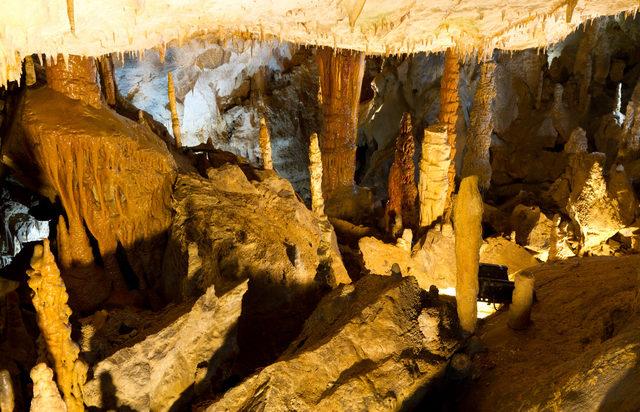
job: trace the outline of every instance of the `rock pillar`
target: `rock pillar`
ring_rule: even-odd
[[[467,333],[474,333],[477,319],[477,297],[479,285],[478,276],[480,249],[482,242],[482,229],[483,203],[481,195],[478,189],[478,176],[469,176],[462,180],[458,194],[456,198],[453,211],[455,234],[456,280],[456,299],[458,316],[462,330]]]
[[[533,275],[527,272],[520,272],[515,275],[515,288],[512,297],[512,302],[509,308],[509,317],[508,324],[510,328],[517,330],[525,329],[529,326],[531,309],[533,303],[534,287],[534,279]]]
[[[323,117],[323,128],[319,144],[322,155],[324,174],[322,188],[326,199],[330,199],[338,190],[354,185],[358,112],[359,100],[364,71],[364,53],[352,51],[339,51],[329,48],[321,48],[316,52],[320,82],[319,99]]]
[[[432,125],[424,131],[424,137],[422,143],[422,152],[419,167],[420,171],[418,192],[419,200],[419,227],[427,227],[443,215],[448,198],[447,197],[451,187],[455,182],[451,177],[450,160],[451,147],[449,143],[447,125]],[[453,172],[455,178],[455,168]]]
[[[451,196],[455,188],[456,166],[456,141],[457,135],[456,125],[458,120],[459,98],[458,92],[459,76],[459,57],[457,52],[453,49],[446,49],[444,60],[444,69],[440,86],[440,112],[438,118],[439,123],[446,127],[447,135],[447,142],[450,149],[449,155],[448,176],[448,183],[445,194],[446,204],[446,210],[450,212],[451,205]]]

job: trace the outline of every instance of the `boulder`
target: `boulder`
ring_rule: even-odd
[[[136,334],[138,342],[123,347],[112,355],[96,364],[92,371],[93,377],[83,388],[84,401],[87,405],[107,409],[129,408],[139,411],[169,411],[179,400],[181,405],[188,400],[190,386],[200,384],[207,374],[199,372],[204,369],[211,375],[237,351],[236,336],[237,323],[242,311],[242,300],[247,290],[247,282],[243,282],[222,296],[217,298],[215,289],[212,285],[195,303],[174,307],[149,322],[148,328],[160,328],[142,339],[149,331],[141,330]]]
[[[454,306],[431,296],[423,297],[415,278],[367,275],[352,285],[343,285],[326,295],[306,323],[302,332],[277,362],[263,369],[223,395],[220,399],[208,406],[207,411],[263,410],[273,411],[396,410],[413,406],[444,371],[459,342],[455,337],[456,319]]]
[[[216,293],[221,295],[246,279],[250,279],[250,287],[244,302],[245,312],[239,327],[240,342],[244,355],[251,359],[246,367],[255,367],[272,361],[300,331],[303,323],[327,289],[337,284],[351,282],[340,257],[335,236],[326,236],[327,230],[332,231],[330,224],[322,220],[297,199],[290,183],[268,170],[255,170],[248,166],[229,163],[218,168],[208,168],[208,178],[192,175],[179,175],[173,197],[175,214],[163,269],[162,287],[166,298],[180,300],[200,295],[211,285],[215,285]]]
[[[540,259],[546,261],[549,251],[551,234],[555,227],[552,220],[547,217],[537,206],[533,206],[517,205],[514,209],[511,216],[511,225],[516,234],[516,242],[527,249],[535,252]]]

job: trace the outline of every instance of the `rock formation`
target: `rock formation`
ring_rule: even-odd
[[[102,92],[106,102],[110,107],[114,107],[116,104],[118,93],[115,76],[113,60],[111,55],[104,55],[98,59],[98,70],[100,74],[100,81]]]
[[[155,325],[166,325],[160,331],[148,335],[138,342],[124,347],[109,357],[97,363],[92,372],[94,378],[86,383],[83,390],[84,400],[87,405],[105,409],[118,408],[129,408],[136,410],[169,411],[181,397],[187,397],[185,391],[192,385],[212,384],[204,381],[205,376],[198,373],[199,369],[205,369],[209,375],[221,374],[220,366],[228,367],[238,350],[236,339],[237,325],[242,309],[242,300],[247,288],[247,282],[243,282],[218,298],[214,286],[210,286],[203,296],[193,303],[172,308],[148,323]],[[105,381],[115,386],[115,394],[109,394],[104,392]],[[114,396],[117,401],[110,399],[106,396]],[[182,405],[189,399],[182,399]],[[139,331],[143,336],[146,331]]]
[[[250,278],[249,290],[245,297],[246,312],[239,326],[239,342],[241,349],[250,346],[244,353],[260,365],[285,348],[281,346],[296,336],[306,316],[314,307],[325,287],[350,282],[335,243],[326,246],[326,230],[320,218],[298,201],[290,184],[272,171],[255,169],[235,164],[228,164],[219,168],[208,168],[208,179],[186,174],[179,176],[173,196],[175,212],[168,249],[165,255],[162,284],[164,293],[170,299],[186,299],[201,295],[210,285],[214,285],[217,294],[223,294],[245,279]],[[261,342],[261,347],[257,350],[252,342]]]
[[[93,308],[108,296],[112,288],[122,290],[124,283],[115,255],[118,248],[122,247],[142,289],[155,282],[164,246],[164,233],[170,224],[171,216],[169,205],[171,189],[176,173],[176,164],[163,142],[147,128],[120,116],[101,103],[99,87],[87,80],[87,94],[79,82],[85,78],[77,75],[65,83],[66,75],[59,75],[56,68],[54,84],[65,85],[65,93],[99,105],[97,108],[69,98],[48,88],[28,90],[18,112],[15,126],[10,138],[3,145],[3,161],[9,164],[22,181],[54,202],[57,197],[66,211],[66,220],[60,220],[58,235],[62,246],[59,251],[64,279],[69,291],[71,307],[83,310]],[[96,240],[105,271],[95,267],[87,230]],[[70,68],[85,74],[84,67],[70,62]],[[35,168],[39,171],[36,175],[20,172]]]
[[[15,404],[15,399],[12,380],[9,371],[5,369],[0,370],[0,411],[4,411],[13,412]]]
[[[261,116],[260,121],[260,127],[259,140],[261,151],[263,167],[264,169],[271,170],[273,169],[273,165],[271,144],[271,140],[269,130],[267,126],[265,118]]]
[[[325,216],[324,205],[324,199],[322,186],[323,178],[323,168],[321,152],[318,141],[318,137],[316,133],[313,133],[310,138],[309,149],[309,165],[310,185],[312,210],[319,216]]]
[[[328,201],[337,192],[353,186],[355,171],[355,156],[357,132],[357,112],[364,70],[364,53],[349,51],[338,51],[328,48],[319,48],[316,52],[320,82],[320,89],[319,96],[323,122],[320,143],[324,173],[323,178],[323,193]]]
[[[369,275],[352,285],[341,286],[324,297],[316,309],[306,322],[303,331],[277,362],[259,371],[209,406],[207,410],[236,410],[245,408],[271,410],[329,411],[334,410],[396,410],[402,407],[410,408],[427,389],[435,376],[444,371],[448,359],[456,349],[458,342],[454,339],[455,317],[452,306],[435,298],[427,299],[426,305],[421,304],[420,289],[413,277],[385,277]]]
[[[399,235],[396,231],[400,232],[403,227],[415,227],[417,215],[416,210],[417,190],[415,182],[415,166],[414,162],[415,144],[413,135],[410,115],[406,113],[402,116],[400,132],[396,140],[394,161],[389,172],[388,195],[388,199],[385,212],[388,223],[387,230],[392,235]]]
[[[456,298],[458,315],[462,329],[468,333],[473,333],[476,327],[477,313],[478,275],[480,248],[482,244],[482,212],[483,208],[482,198],[478,189],[478,176],[468,176],[463,179],[454,205],[453,218],[455,234],[456,272]]]
[[[489,150],[491,142],[491,137],[493,129],[493,114],[492,103],[496,93],[494,78],[495,62],[488,61],[481,64],[480,76],[473,101],[470,124],[470,133],[464,158],[462,175],[466,177],[474,175],[478,177],[478,186],[480,190],[485,190],[489,188],[492,175]]]
[[[455,143],[455,139],[448,139],[448,126],[435,125],[425,129],[422,144],[422,153],[419,165],[420,174],[418,191],[419,201],[419,227],[425,227],[429,226],[443,215],[451,187],[455,185],[455,165],[451,158],[455,156],[455,152],[451,155],[451,148]]]
[[[449,161],[447,190],[445,195],[446,203],[446,209],[450,211],[452,204],[452,198],[451,196],[455,189],[456,167],[457,121],[458,123],[459,97],[458,91],[459,77],[459,56],[455,49],[450,48],[446,50],[444,57],[444,66],[440,89],[440,111],[438,117],[439,123],[446,125],[447,141],[449,148],[449,153],[448,157]],[[424,141],[422,156],[425,157],[424,146]],[[425,226],[422,221],[420,226]],[[440,159],[444,162],[444,156]]]
[[[509,317],[508,324],[510,328],[517,330],[524,329],[529,326],[530,322],[531,307],[532,307],[534,299],[534,278],[528,271],[523,271],[515,274],[515,287],[513,292],[512,301],[509,307]]]
[[[175,146],[178,148],[182,147],[182,143],[179,118],[178,116],[176,104],[175,89],[172,72],[168,72],[167,77],[168,90],[167,92],[171,117],[172,128],[175,141]]]
[[[68,295],[53,256],[49,248],[49,240],[44,240],[42,245],[36,245],[31,263],[32,269],[28,271],[29,278],[28,283],[33,292],[33,303],[37,316],[37,321],[46,346],[48,357],[54,366],[58,385],[63,395],[68,412],[83,411],[82,388],[86,378],[87,366],[78,358],[79,348],[71,338],[71,326],[69,322],[71,311],[67,305]]]
[[[31,403],[30,412],[37,412],[48,411],[55,412],[66,412],[69,410],[63,400],[53,379],[53,371],[44,363],[38,363],[31,371],[30,376],[33,383],[33,396]]]
[[[57,58],[53,59],[46,66],[47,83],[50,88],[65,95],[74,100],[79,100],[96,108],[100,108],[102,104],[102,99],[100,89],[97,82],[97,70],[94,58],[85,58],[78,56],[69,56],[65,58],[61,55],[57,55]]]

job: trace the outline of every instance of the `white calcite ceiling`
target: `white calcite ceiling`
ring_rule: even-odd
[[[455,45],[463,52],[480,51],[486,54],[495,48],[511,50],[545,46],[563,38],[581,23],[593,17],[635,12],[640,4],[637,0],[328,0],[31,0],[1,0],[0,8],[0,84],[19,78],[21,57],[33,53],[52,55],[59,53],[94,56],[115,52],[139,51],[209,33],[222,38],[237,36],[256,39],[276,38],[300,44],[317,45],[360,50],[373,54],[386,54],[425,51],[439,51]],[[75,22],[75,31],[71,30],[70,21]]]

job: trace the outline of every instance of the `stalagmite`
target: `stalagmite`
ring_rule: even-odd
[[[116,82],[115,82],[113,61],[111,55],[104,55],[98,59],[98,67],[100,75],[100,79],[102,90],[108,105],[112,107],[116,106],[117,93]]]
[[[482,242],[482,228],[483,204],[482,198],[478,189],[478,176],[468,176],[462,180],[458,194],[455,201],[453,213],[455,234],[456,276],[456,293],[457,311],[461,326],[464,332],[471,333],[475,331],[477,316],[478,273],[480,249]]]
[[[323,178],[323,165],[320,147],[319,146],[318,137],[316,133],[313,133],[310,138],[309,153],[309,166],[312,209],[318,216],[324,216],[324,201],[322,184]]]
[[[496,93],[494,81],[494,71],[496,66],[494,62],[489,61],[482,63],[480,76],[473,102],[470,123],[470,133],[467,143],[467,147],[463,165],[463,176],[466,177],[474,175],[478,176],[478,185],[481,190],[487,190],[490,185],[492,172],[490,162],[490,155],[489,151],[493,126],[493,119],[492,102]]]
[[[405,113],[402,119],[400,132],[396,140],[395,157],[389,173],[388,194],[388,201],[386,207],[386,215],[389,223],[387,229],[391,234],[394,223],[402,219],[402,227],[414,227],[416,222],[416,208],[417,190],[415,182],[415,168],[414,161],[415,145],[412,131],[411,118],[409,114]]]
[[[31,260],[31,268],[27,273],[29,277],[28,282],[29,286],[33,291],[33,303],[37,316],[37,322],[47,347],[48,357],[54,365],[58,385],[63,395],[68,412],[84,411],[81,388],[86,379],[87,366],[78,358],[79,348],[71,338],[71,326],[69,322],[71,311],[67,304],[68,296],[54,258],[49,248],[49,241],[45,239],[42,245],[37,245],[34,250],[34,254]]]
[[[445,207],[448,212],[450,212],[452,199],[451,196],[455,188],[456,166],[456,140],[457,134],[456,125],[458,120],[459,98],[458,92],[459,76],[459,56],[455,49],[450,48],[445,52],[444,63],[444,69],[440,86],[440,100],[441,104],[438,118],[438,122],[446,126],[447,136],[447,141],[450,149],[448,157],[449,161],[448,174],[448,183],[446,190],[445,198],[446,202]],[[423,159],[425,155],[423,150]]]
[[[25,64],[24,62],[25,70],[25,78],[26,84],[27,86],[31,86],[35,84],[36,82],[36,77],[34,64],[33,59],[31,55],[29,55],[25,57]]]
[[[68,56],[68,65],[62,55],[58,55],[54,62],[46,65],[46,69],[47,85],[52,89],[63,94],[72,99],[79,100],[94,107],[99,108],[102,103],[102,99],[100,89],[97,80],[97,70],[94,58],[76,56],[74,55]]]
[[[354,183],[357,128],[357,116],[361,86],[364,73],[364,53],[349,51],[336,51],[330,48],[319,48],[316,53],[320,83],[319,97],[323,120],[322,140],[320,141],[324,174],[322,188],[325,197],[328,201],[339,190],[351,187]]]
[[[451,186],[455,181],[451,181],[451,171],[450,150],[452,146],[448,142],[448,137],[447,125],[434,125],[425,129],[422,144],[422,153],[419,165],[420,172],[418,193],[419,197],[419,227],[425,227],[429,226],[443,215],[447,201],[447,194]],[[455,167],[453,172],[455,178]]]
[[[44,363],[39,363],[31,369],[30,376],[33,383],[33,398],[31,401],[30,412],[68,412],[67,406],[61,397],[57,387],[53,379],[53,371]]]
[[[11,376],[8,370],[2,369],[0,372],[0,412],[12,412],[14,409],[15,403],[13,385],[12,381]]]
[[[179,119],[177,111],[175,95],[175,90],[172,72],[168,71],[168,93],[169,107],[171,115],[171,119],[173,132],[176,147],[182,147],[180,126]]]
[[[521,271],[515,275],[515,288],[512,297],[512,302],[509,307],[509,317],[508,324],[510,328],[517,330],[528,328],[530,321],[531,308],[533,303],[534,289],[534,276],[526,271]]]
[[[573,154],[580,153],[586,153],[588,150],[588,141],[586,136],[586,132],[582,128],[578,127],[579,128],[574,129],[565,145],[564,150],[565,153]]]
[[[263,168],[269,170],[273,170],[272,154],[270,134],[264,117],[260,117],[260,125],[259,142],[262,155],[263,164]]]

